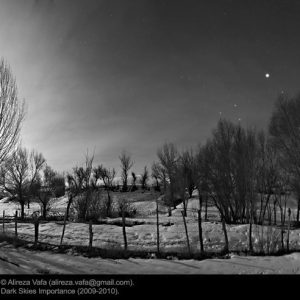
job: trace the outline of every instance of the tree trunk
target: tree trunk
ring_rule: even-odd
[[[69,212],[71,204],[72,204],[73,197],[72,195],[69,199],[67,206],[66,213],[66,220],[70,219],[69,218]]]
[[[183,210],[184,214],[184,217],[187,217],[187,204],[186,203],[184,193],[182,196],[183,203],[183,207],[184,211]]]
[[[111,207],[111,199],[110,194],[108,189],[107,187],[107,192],[108,200],[107,204],[106,213],[107,217],[110,217],[111,215],[111,211],[110,213]]]
[[[3,235],[5,232],[5,210],[3,210],[3,221],[2,219],[3,225]]]
[[[268,215],[269,225],[272,225],[272,210],[271,212],[272,208],[271,210],[271,205],[269,202],[268,209]]]
[[[17,225],[18,212],[16,210],[15,215],[15,237],[17,237],[18,236]]]
[[[90,220],[89,223],[89,251],[90,251],[92,250],[93,236],[92,224],[92,220]]]
[[[250,253],[253,253],[253,249],[252,238],[252,227],[253,219],[254,218],[250,217],[249,233],[249,249]]]
[[[224,233],[225,245],[223,251],[224,253],[228,253],[229,251],[229,244],[228,239],[226,226],[225,219],[223,215],[221,215],[222,223],[222,228]]]
[[[298,199],[297,213],[297,222],[299,222],[300,208],[300,196]]]
[[[39,228],[39,220],[37,217],[34,223],[35,233],[35,243],[34,241],[35,246],[36,246],[38,242]]]
[[[208,221],[208,197],[206,193],[205,198],[205,221]]]
[[[281,246],[283,252],[284,250],[284,236],[283,227],[281,227]]]
[[[44,204],[43,202],[43,219],[46,220],[47,212],[47,204],[46,203]]]
[[[156,179],[156,190],[159,191],[160,191],[160,188],[158,179]]]
[[[264,219],[267,207],[268,206],[271,195],[272,194],[268,194],[265,205],[263,209],[262,217],[262,221]]]
[[[25,215],[24,211],[25,205],[25,204],[22,200],[22,202],[20,202],[21,208],[21,219],[24,220]]]
[[[275,200],[273,205],[274,215],[274,224],[275,226],[277,222],[277,218],[276,213],[277,213],[276,206],[276,202]]]
[[[194,188],[193,187],[189,187],[189,192],[188,190],[189,196],[191,199],[192,197],[192,196]]]
[[[260,202],[260,210],[259,217],[259,221],[262,225],[262,219],[263,205],[263,201],[264,197],[262,196],[261,195]]]
[[[159,232],[159,213],[158,206],[158,202],[156,199],[156,217],[157,233],[157,253],[159,256],[160,252],[160,247]]]
[[[169,217],[172,216],[172,210],[170,206],[168,208],[168,215]]]

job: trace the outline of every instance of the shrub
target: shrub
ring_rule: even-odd
[[[90,192],[86,192],[79,195],[75,198],[73,203],[72,210],[73,219],[77,221],[86,221],[91,220],[96,221],[105,214],[106,214],[105,203],[105,199],[106,197],[100,192],[102,191],[94,191]]]
[[[276,228],[271,227],[273,226],[256,226],[255,234],[256,236],[256,247],[259,253],[268,255],[273,254],[279,251],[281,247],[280,242],[280,231]]]
[[[132,218],[136,216],[137,210],[128,200],[124,199],[120,199],[117,204],[117,212],[119,217],[122,217],[122,212],[124,209],[124,216],[128,218]]]

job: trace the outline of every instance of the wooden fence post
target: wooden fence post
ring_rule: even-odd
[[[249,232],[249,249],[250,253],[253,253],[253,249],[252,236],[252,228],[253,220],[252,213],[250,217]]]
[[[62,246],[64,235],[65,233],[66,223],[69,216],[69,211],[71,204],[73,200],[73,196],[71,194],[69,197],[68,195],[68,200],[67,207],[65,213],[63,227],[62,235],[61,236],[60,247]]]
[[[17,228],[17,223],[18,211],[16,211],[15,214],[15,237],[19,236],[18,235]]]
[[[92,224],[92,220],[90,220],[89,223],[89,251],[93,250],[92,249],[93,237]]]
[[[34,242],[35,246],[36,246],[38,242],[39,228],[39,220],[37,217],[34,222],[35,234],[35,238]]]
[[[126,220],[125,219],[125,214],[124,207],[122,207],[122,222],[123,232],[124,242],[125,252],[127,249],[127,242],[126,231],[125,226],[126,228],[125,223]]]
[[[159,215],[158,206],[158,202],[156,199],[156,219],[157,223],[156,221],[157,225],[157,253],[159,256],[160,251],[160,247],[159,232]]]
[[[198,225],[199,235],[200,249],[200,253],[203,254],[204,250],[203,238],[202,229],[202,223],[201,214],[201,210],[198,210]]]
[[[199,193],[199,202],[198,219],[198,227],[199,235],[200,249],[200,253],[203,254],[204,250],[203,238],[202,221],[202,209],[203,199],[201,194],[200,193],[200,188],[198,189]]]
[[[288,226],[287,241],[287,252],[289,252],[289,241],[290,227],[290,220],[291,214],[291,210],[289,207],[288,212]]]
[[[190,256],[191,256],[191,252],[189,240],[188,231],[186,222],[185,218],[185,214],[184,211],[181,211],[183,219],[185,230],[187,242],[188,251]]]
[[[3,233],[5,233],[5,210],[3,210]]]

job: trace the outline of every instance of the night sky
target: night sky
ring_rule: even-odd
[[[174,142],[182,149],[205,142],[221,116],[247,126],[266,127],[275,101],[282,91],[292,96],[300,92],[300,1],[277,0],[259,1],[200,0],[196,1],[112,0],[107,1],[45,0],[0,0],[0,53],[10,64],[17,81],[20,98],[25,98],[27,105],[27,114],[22,131],[22,142],[24,146],[42,151],[50,166],[61,171],[83,164],[86,151],[95,152],[95,163],[119,169],[118,157],[123,149],[131,153],[135,163],[133,170],[139,174],[145,165],[151,166],[156,157],[157,148],[165,142]]]

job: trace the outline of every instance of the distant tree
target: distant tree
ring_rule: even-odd
[[[207,174],[207,168],[208,170],[207,163],[208,163],[207,158],[205,155],[205,148],[199,145],[195,154],[194,155],[192,170],[193,181],[198,191],[199,202],[198,219],[199,233],[200,249],[203,254],[204,250],[203,235],[202,221],[202,217],[203,199],[204,194],[208,192],[207,179],[208,181]]]
[[[180,156],[176,166],[176,174],[174,178],[174,184],[176,192],[177,193],[178,193],[180,201],[182,201],[183,207],[183,212],[185,217],[187,217],[187,211],[188,199],[186,191],[187,187],[187,183],[185,175],[185,170],[183,162],[182,157]]]
[[[272,114],[269,126],[269,131],[274,143],[280,154],[281,165],[291,176],[294,183],[300,180],[300,95],[291,99],[285,94],[281,94],[275,104],[274,110]],[[298,196],[298,201],[297,220],[299,223],[300,200],[300,196]],[[294,192],[299,195],[297,191],[297,185],[293,184]]]
[[[214,200],[216,207],[219,209],[221,217],[224,219],[226,223],[249,222],[256,202],[256,195],[255,191],[256,179],[255,173],[257,160],[256,134],[254,130],[245,130],[240,125],[236,125],[231,122],[224,120],[220,120],[216,128],[213,133],[213,138],[207,142],[205,152],[209,163],[207,166],[208,170],[207,174],[210,188],[210,195]]]
[[[157,156],[158,156],[161,167],[163,171],[162,172],[166,175],[165,184],[165,193],[166,199],[169,205],[174,207],[175,209],[177,204],[176,197],[176,180],[179,155],[177,148],[173,143],[165,143],[157,152]]]
[[[47,213],[50,209],[50,203],[51,199],[55,197],[59,197],[65,194],[65,180],[63,176],[53,170],[50,166],[46,165],[46,166],[43,170],[43,179],[41,176],[37,176],[35,181],[32,187],[33,193],[37,197],[42,209],[42,215],[45,220],[47,216]]]
[[[85,167],[75,167],[73,170],[73,176],[69,175],[72,184],[71,187],[72,192],[77,196],[75,205],[76,205],[79,220],[86,220],[88,211],[92,197],[93,189],[94,191],[93,180],[93,162],[94,156],[90,156],[86,153]],[[79,196],[80,193],[80,198]]]
[[[122,183],[123,185],[122,190],[123,192],[127,192],[128,190],[128,175],[129,171],[132,167],[134,163],[133,162],[130,155],[124,151],[123,151],[119,157],[121,163],[122,173]]]
[[[161,167],[158,162],[153,162],[153,163],[151,167],[151,176],[155,181],[156,184],[155,189],[156,191],[160,191],[160,181],[163,180],[162,177],[162,171]]]
[[[133,191],[137,190],[136,181],[137,181],[137,177],[135,173],[133,172],[131,173],[132,177],[132,184],[131,191]]]
[[[195,164],[195,160],[193,152],[193,150],[185,151],[184,151],[181,156],[182,170],[182,180],[184,180],[186,188],[187,188],[190,199],[192,196],[192,194],[195,188],[195,183],[193,174],[194,172]]]
[[[141,179],[140,179],[142,188],[144,191],[147,187],[147,182],[149,178],[149,173],[147,167],[148,166],[145,166],[142,174],[141,175]]]
[[[18,97],[17,87],[16,82],[13,76],[10,68],[8,64],[2,58],[0,61],[0,164],[4,162],[6,158],[10,155],[16,144],[18,140],[22,122],[24,117],[25,112],[24,107],[24,101],[20,101]]]
[[[262,131],[258,133],[257,144],[257,160],[256,183],[256,190],[258,191],[260,202],[260,209],[258,221],[262,224],[264,221],[268,207],[270,206],[271,199],[278,180],[280,176],[280,163],[278,154],[278,150],[275,146],[271,139]]]
[[[19,146],[11,155],[6,161],[4,168],[2,170],[2,182],[4,189],[17,199],[21,207],[21,218],[24,219],[24,208],[26,201],[29,201],[33,187],[37,178],[38,178],[40,172],[45,164],[45,160],[42,154],[35,151],[28,152],[28,150]]]
[[[62,245],[63,240],[65,231],[66,223],[69,218],[70,207],[74,203],[77,208],[78,215],[78,219],[86,219],[88,209],[93,198],[93,194],[94,186],[92,177],[93,173],[93,162],[94,156],[90,157],[87,152],[85,159],[85,167],[75,167],[72,172],[67,174],[67,188],[66,190],[68,198],[67,207],[65,213],[63,228],[61,238],[60,245]]]
[[[101,165],[94,169],[94,178],[96,179],[96,183],[98,179],[102,180],[105,187],[105,189],[107,193],[106,214],[109,218],[111,215],[111,209],[112,201],[110,193],[113,187],[113,181],[115,177],[116,173],[115,169],[108,169]]]

